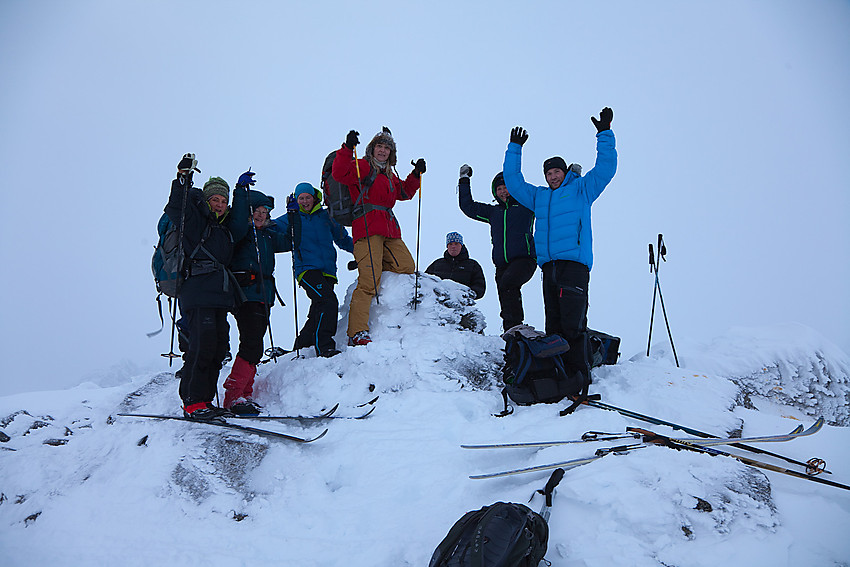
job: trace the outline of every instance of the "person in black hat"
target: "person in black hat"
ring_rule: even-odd
[[[614,135],[610,128],[614,112],[606,106],[600,113],[599,118],[590,117],[596,129],[597,153],[595,166],[583,177],[580,168],[568,166],[563,158],[556,156],[545,161],[543,168],[547,186],[536,186],[526,182],[521,171],[522,146],[528,139],[528,134],[521,126],[512,129],[504,163],[504,178],[506,186],[512,197],[535,213],[536,222],[534,237],[538,262],[543,272],[543,291],[546,334],[560,334],[570,343],[570,349],[564,356],[568,372],[581,372],[589,384],[590,368],[587,328],[588,291],[592,259],[591,206],[614,177],[617,167],[617,154]]]
[[[449,232],[446,237],[446,250],[442,258],[437,259],[429,265],[425,272],[443,279],[448,279],[469,287],[475,294],[475,300],[482,298],[486,290],[486,282],[482,268],[477,261],[469,257],[468,251],[464,245],[462,235],[457,232]]]
[[[536,256],[532,232],[534,223],[534,213],[513,199],[505,186],[504,177],[501,172],[496,175],[491,184],[492,194],[498,204],[494,205],[473,201],[470,186],[472,168],[465,163],[460,169],[458,187],[459,207],[467,217],[489,224],[492,244],[492,260],[496,268],[495,278],[501,310],[500,314],[504,331],[523,323],[524,315],[521,292],[521,287],[530,280],[536,269]]]

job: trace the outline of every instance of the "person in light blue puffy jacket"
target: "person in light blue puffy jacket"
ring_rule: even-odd
[[[569,342],[570,350],[563,356],[569,373],[582,373],[586,383],[591,379],[587,330],[588,288],[593,258],[592,251],[591,206],[614,177],[617,166],[617,155],[614,135],[610,128],[614,113],[607,107],[601,111],[599,118],[590,117],[597,130],[597,155],[594,167],[582,177],[580,168],[568,165],[561,157],[548,158],[544,163],[543,170],[548,186],[536,186],[526,182],[521,171],[521,152],[529,134],[519,126],[512,130],[504,162],[504,176],[505,184],[512,197],[521,204],[534,212],[536,220],[534,237],[537,259],[543,273],[543,292],[546,334],[559,334]]]
[[[297,281],[312,301],[307,320],[295,340],[294,349],[313,346],[318,356],[329,357],[339,354],[333,337],[336,333],[338,320],[338,300],[334,291],[337,269],[337,255],[334,245],[353,254],[353,241],[346,228],[330,217],[326,209],[322,208],[322,193],[309,183],[299,183],[287,201],[287,214],[275,219],[277,229],[291,238],[293,253],[293,271]]]

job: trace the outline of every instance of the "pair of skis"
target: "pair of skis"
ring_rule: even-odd
[[[850,490],[850,486],[815,476],[821,472],[825,472],[825,463],[819,459],[812,459],[806,465],[807,469],[805,473],[756,460],[715,448],[724,445],[735,445],[742,442],[756,443],[769,442],[784,442],[816,433],[823,427],[824,419],[820,417],[812,426],[804,430],[800,425],[788,434],[759,436],[743,438],[706,438],[698,439],[672,438],[639,428],[628,428],[626,434],[595,432],[587,432],[581,439],[561,441],[472,445],[461,445],[467,449],[538,448],[598,441],[606,441],[630,438],[636,441],[632,443],[598,449],[592,456],[555,463],[483,474],[471,475],[470,479],[487,479],[562,468],[566,470],[587,464],[611,454],[625,454],[635,450],[655,445],[659,445],[681,450],[687,450],[714,455],[726,456],[748,465],[843,489]]]
[[[118,416],[142,418],[176,420],[205,425],[215,426],[257,435],[268,438],[293,442],[301,444],[311,443],[325,436],[328,432],[327,428],[314,437],[302,437],[262,428],[232,422],[225,419],[213,421],[200,421],[178,416],[155,414],[143,414],[119,413]],[[334,414],[339,407],[338,403],[328,410],[314,415],[272,416],[265,415],[251,416],[244,415],[227,418],[233,420],[244,420],[248,419],[283,422],[296,422],[302,425],[306,425],[318,423],[324,423],[336,419],[349,419],[360,420],[369,417],[375,409],[376,397],[355,407],[373,406],[367,411],[357,416],[339,416]]]

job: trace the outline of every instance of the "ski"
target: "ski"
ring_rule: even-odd
[[[558,441],[538,442],[527,442],[484,444],[467,444],[461,445],[461,448],[468,449],[490,449],[513,448],[542,448],[561,445],[593,442],[597,442],[630,438],[637,439],[641,436],[639,433],[625,433],[625,434],[590,431],[583,434],[580,439]]]
[[[199,421],[177,416],[150,414],[133,414],[119,413],[118,416],[158,419],[162,419],[182,421],[195,424],[210,425],[263,436],[268,438],[285,440],[300,443],[311,443],[327,435],[328,429],[326,429],[316,436],[311,438],[304,438],[284,433],[223,421]]]
[[[295,421],[303,423],[310,423],[321,422],[327,420],[339,420],[343,419],[354,420],[359,420],[366,419],[375,411],[376,407],[372,406],[368,411],[359,415],[352,416],[334,415],[340,404],[336,404],[333,408],[323,413],[315,415],[282,416],[262,415],[237,415],[236,419],[250,419],[272,421]]]
[[[591,431],[584,433],[580,439],[542,442],[527,442],[471,445],[461,445],[462,448],[471,449],[527,448],[541,448],[571,444],[614,440],[628,438],[641,438],[643,429],[629,427],[626,434],[610,433]],[[804,431],[801,424],[788,434],[757,436],[742,438],[678,439],[673,440],[705,446],[712,446],[730,444],[742,442],[780,442],[789,441],[799,437],[811,435],[817,432],[823,427],[824,419],[820,417],[813,425]]]
[[[674,439],[647,431],[643,438],[645,442],[666,446],[676,449],[686,449],[708,454],[713,456],[720,455],[732,458],[750,466],[795,477],[838,488],[850,490],[850,486],[819,477],[814,474],[805,473],[767,463],[718,449],[714,447],[695,444],[688,440]],[[807,471],[813,465],[807,464]]]
[[[633,450],[647,447],[648,445],[641,443],[598,449],[593,456],[592,456],[554,463],[516,469],[473,475],[468,477],[475,480],[495,478],[549,470],[561,468],[567,470],[593,462],[609,454],[625,454]]]
[[[634,411],[604,403],[596,400],[587,399],[582,401],[582,404],[609,411],[613,411],[619,413],[625,417],[635,419],[656,425],[660,425],[670,427],[675,430],[680,430],[688,434],[704,438],[720,438],[715,435],[643,414]],[[735,442],[732,446],[754,453],[766,455],[783,460],[789,463],[808,468],[813,459],[809,463],[799,461],[761,448],[739,442]],[[819,472],[831,474],[829,470],[821,469]]]

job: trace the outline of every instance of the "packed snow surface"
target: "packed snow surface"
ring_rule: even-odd
[[[0,442],[0,555],[3,565],[151,565],[426,566],[433,551],[455,521],[466,512],[501,500],[525,503],[548,480],[548,472],[472,481],[468,475],[556,462],[592,455],[596,448],[614,443],[588,443],[537,449],[463,450],[460,444],[575,439],[588,430],[620,432],[633,425],[680,438],[684,434],[588,406],[559,418],[560,404],[519,407],[510,417],[492,417],[502,406],[498,383],[503,341],[487,331],[465,287],[422,276],[422,304],[412,310],[413,277],[387,274],[371,319],[373,344],[347,349],[333,359],[284,357],[261,366],[254,395],[271,415],[312,414],[340,403],[337,415],[356,417],[371,407],[355,407],[379,395],[369,418],[317,424],[241,422],[310,438],[328,427],[328,435],[305,446],[201,424],[122,417],[118,413],[178,413],[177,383],[171,371],[116,378],[106,387],[88,383],[70,390],[1,397]],[[555,495],[547,559],[555,566],[850,565],[850,491],[751,467],[724,456],[714,457],[653,446],[568,470]],[[722,436],[785,433],[822,415],[830,424],[813,436],[763,447],[804,462],[815,455],[828,461],[829,479],[850,485],[848,398],[850,361],[845,353],[808,328],[792,325],[775,328],[732,330],[708,344],[676,343],[680,369],[662,340],[651,353],[622,357],[617,365],[594,369],[592,392],[602,394],[602,401]],[[726,449],[800,471],[782,460]],[[529,506],[539,510],[543,501],[537,496]],[[344,318],[337,339],[344,345]]]

